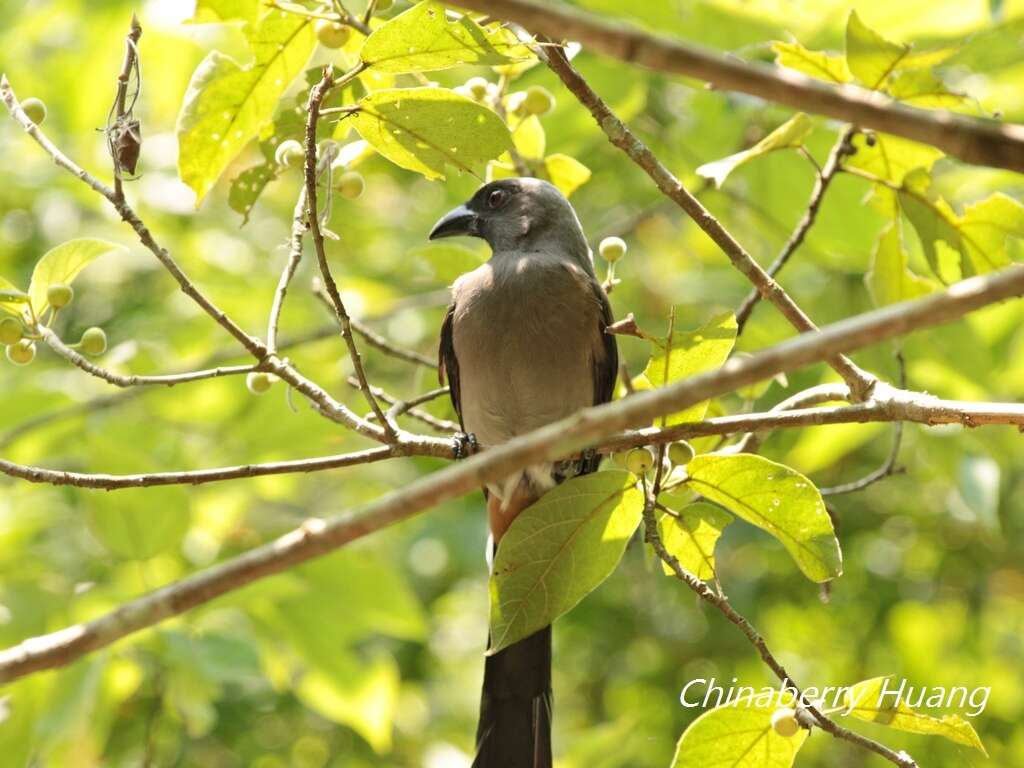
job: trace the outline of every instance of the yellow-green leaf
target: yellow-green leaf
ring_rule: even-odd
[[[530,49],[521,43],[512,31],[498,21],[481,27],[467,15],[448,18],[444,5],[434,2],[422,2],[384,24],[373,32],[364,43],[360,55],[363,62],[378,71],[392,73],[433,71],[463,64],[498,65],[534,58]]]
[[[728,357],[734,345],[736,336],[736,322],[733,313],[725,313],[715,317],[705,325],[693,331],[681,332],[673,330],[669,337],[652,341],[653,351],[644,372],[633,380],[634,389],[643,390],[663,386],[720,367]],[[707,409],[706,401],[663,419],[666,425],[702,420]]]
[[[850,70],[857,79],[868,88],[877,89],[881,88],[892,73],[898,68],[910,51],[910,46],[889,41],[864,24],[854,9],[849,16],[846,31],[846,59]]]
[[[301,73],[313,50],[315,39],[312,20],[308,17],[282,12],[271,12],[249,27],[246,35],[255,60],[244,67],[228,56],[214,50],[200,63],[193,75],[178,117],[177,132],[179,143],[178,169],[181,180],[195,191],[198,205],[242,149],[272,120],[280,98],[295,78]]]
[[[687,485],[694,491],[771,534],[783,544],[806,576],[816,582],[825,582],[842,574],[842,559],[840,546],[820,493],[811,481],[793,469],[753,454],[721,455],[706,454],[695,457],[687,466]]]
[[[931,146],[888,134],[876,133],[870,141],[864,134],[858,133],[852,141],[856,152],[844,160],[843,167],[858,168],[895,184],[901,184],[907,173],[918,168],[929,170],[936,161],[944,155],[941,151]]]
[[[566,197],[570,197],[572,193],[589,180],[592,174],[589,168],[574,158],[566,154],[556,153],[547,157],[544,162],[544,169],[548,178]]]
[[[5,278],[0,277],[0,311],[20,317],[22,314],[22,309],[25,305],[30,303],[30,295],[17,288],[14,284]]]
[[[490,623],[491,645],[489,653],[494,653],[550,624],[554,619],[570,610],[613,572],[640,521],[643,501],[634,476],[624,470],[610,470],[571,479],[545,494],[542,498],[519,514],[503,537],[497,550],[490,583],[491,607]]]
[[[968,100],[965,95],[949,91],[941,80],[928,70],[908,70],[900,73],[892,79],[887,89],[894,98],[914,106],[950,109],[960,106]]]
[[[776,55],[777,64],[803,73],[822,80],[837,83],[847,83],[853,79],[846,62],[845,57],[824,52],[811,50],[798,43],[790,43],[777,41],[772,43],[772,48]]]
[[[968,207],[959,221],[959,228],[963,250],[972,263],[975,272],[984,273],[1003,267],[1010,263],[1005,240],[1010,237],[1024,238],[1024,204],[998,191],[989,197]]]
[[[913,273],[908,266],[908,256],[903,246],[900,222],[897,220],[885,228],[880,236],[872,257],[869,270],[865,276],[866,285],[876,306],[883,306],[919,297],[935,290],[934,285],[928,280]]]
[[[448,89],[436,88],[377,90],[360,101],[357,112],[350,118],[359,134],[382,155],[400,167],[420,173],[429,179],[444,178],[447,165],[478,176],[483,173],[486,163],[512,147],[511,137],[505,124],[493,111]]]
[[[95,259],[112,252],[124,250],[123,246],[99,239],[83,238],[69,241],[57,246],[46,253],[35,266],[31,280],[29,292],[32,308],[38,318],[48,306],[47,291],[51,285],[61,283],[70,284],[81,271]]]
[[[690,724],[679,740],[671,768],[791,768],[797,753],[808,736],[808,731],[801,728],[791,737],[780,736],[772,727],[771,718],[777,707],[774,703],[758,703],[756,698],[743,703],[717,707],[703,714]]]
[[[659,522],[659,532],[665,549],[677,559],[682,567],[700,579],[706,580],[716,577],[714,548],[725,527],[733,521],[733,517],[718,507],[704,502],[697,502],[682,508],[674,515],[664,514]],[[671,575],[675,573],[667,564],[662,563],[665,573]]]
[[[958,715],[945,715],[939,718],[919,713],[902,700],[899,694],[901,686],[887,676],[870,679],[851,686],[844,694],[844,701],[850,715],[864,721],[872,722],[906,732],[929,735],[939,735],[957,743],[972,747],[987,755],[984,745],[973,726]],[[945,698],[945,692],[939,698]]]
[[[546,140],[544,130],[537,115],[530,115],[516,126],[512,133],[512,137],[516,150],[522,157],[533,160],[544,158]]]
[[[812,122],[805,113],[797,113],[785,123],[777,128],[752,147],[718,160],[703,164],[696,169],[697,174],[714,180],[716,187],[720,187],[731,172],[744,163],[773,151],[799,147],[812,129]]]
[[[184,23],[193,24],[218,23],[236,21],[254,22],[259,6],[258,0],[197,0],[193,16]]]

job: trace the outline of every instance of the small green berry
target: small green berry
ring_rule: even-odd
[[[546,114],[554,108],[555,100],[552,94],[544,87],[535,85],[527,89],[523,104],[523,108],[527,114],[541,116]]]
[[[21,102],[21,107],[27,116],[34,124],[39,125],[43,123],[47,116],[47,109],[45,103],[34,97],[30,97]]]
[[[272,386],[276,380],[277,376],[264,372],[252,372],[247,375],[246,381],[246,385],[250,392],[256,395],[260,395],[266,393]]]
[[[779,735],[788,738],[795,736],[801,728],[796,717],[796,713],[792,708],[786,707],[777,709],[772,715],[770,720],[773,730]]]
[[[484,77],[473,77],[466,81],[465,86],[472,98],[478,101],[483,100],[487,94],[488,86],[488,82]]]
[[[351,199],[356,199],[363,193],[365,186],[365,181],[363,177],[360,173],[353,171],[349,171],[342,174],[335,183],[335,187],[342,196]]]
[[[98,356],[103,354],[107,348],[107,338],[105,332],[100,327],[89,327],[83,334],[80,340],[79,346],[82,352],[90,356]]]
[[[319,42],[327,48],[336,49],[342,48],[351,37],[351,28],[346,25],[324,19],[316,21],[315,32]]]
[[[13,317],[4,317],[0,322],[0,344],[7,345],[17,344],[23,338],[23,327],[20,321]]]
[[[668,452],[669,459],[674,466],[685,466],[694,458],[695,452],[691,445],[685,441],[680,441],[670,445]]]
[[[604,260],[610,263],[614,263],[620,260],[627,252],[627,246],[624,240],[618,237],[605,237],[599,244],[599,253]]]
[[[653,466],[653,456],[647,448],[634,448],[627,453],[626,460],[626,468],[635,475],[643,475]]]
[[[47,302],[55,309],[60,309],[70,304],[74,297],[74,292],[71,286],[63,283],[58,283],[49,286],[47,290]]]
[[[302,146],[297,140],[289,139],[280,143],[276,149],[275,154],[275,160],[278,165],[285,167],[301,166],[305,154]]]
[[[35,344],[27,339],[23,339],[7,347],[6,352],[6,356],[11,363],[21,366],[30,364],[34,360],[36,353]]]

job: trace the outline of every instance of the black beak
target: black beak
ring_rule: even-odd
[[[443,216],[435,225],[429,235],[429,240],[434,240],[447,237],[458,236],[479,236],[478,221],[478,215],[465,205],[461,205]]]

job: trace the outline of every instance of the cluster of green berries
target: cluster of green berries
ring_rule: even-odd
[[[332,186],[337,193],[348,199],[355,199],[361,196],[365,188],[365,180],[361,173],[354,171],[348,170],[344,162],[339,159],[332,164]],[[280,142],[275,151],[275,162],[284,168],[301,168],[305,159],[305,150],[299,141],[291,139]],[[317,150],[321,152],[328,151],[328,146],[334,147],[334,142],[325,139]]]
[[[7,316],[0,319],[0,343],[6,347],[6,357],[12,363],[18,365],[27,365],[34,361],[36,354],[35,339],[27,334],[25,326],[19,317]],[[105,332],[100,327],[90,327],[83,334],[79,342],[74,346],[86,355],[95,356],[103,354],[107,348],[107,340]],[[57,283],[47,287],[47,304],[56,311],[68,306],[74,299],[74,290],[69,284]]]
[[[644,475],[653,467],[655,459],[654,453],[647,447],[639,447],[630,450],[613,454],[612,461],[638,476]],[[669,462],[674,466],[686,466],[694,457],[695,453],[693,448],[685,440],[670,444],[667,453]]]

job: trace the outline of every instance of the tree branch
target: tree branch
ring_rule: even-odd
[[[774,304],[799,332],[816,331],[816,326],[780,285],[769,276],[721,224],[614,114],[607,105],[572,66],[560,47],[549,47],[543,55],[549,67],[557,74],[564,84],[589,111],[612,143],[619,148],[652,179],[661,191],[687,213],[704,232],[709,236],[767,300]],[[842,355],[827,360],[849,386],[855,400],[861,400],[868,396],[876,379]]]
[[[663,36],[645,33],[620,19],[607,20],[562,5],[532,0],[459,0],[456,5],[520,24],[531,31],[560,40],[569,39],[581,42],[585,46],[628,63],[703,80],[720,89],[736,91],[849,123],[930,144],[963,161],[1024,172],[1024,126],[974,118],[945,111],[924,110],[900,104],[884,94],[849,85],[831,85],[787,69],[748,62]]]
[[[841,131],[823,167],[816,172],[816,180],[803,216],[776,258],[768,268],[767,275],[774,279],[802,243],[816,220],[818,211],[832,180],[840,169],[842,158],[851,151],[851,140],[856,131],[855,127],[849,126]],[[737,335],[741,334],[754,308],[762,296],[757,289],[753,289],[744,300],[735,313],[737,325]]]
[[[323,236],[320,225],[317,201],[317,148],[316,133],[320,107],[325,97],[335,84],[330,66],[324,68],[322,80],[310,91],[305,136],[305,184],[308,222],[324,285],[340,323],[343,337],[364,397],[381,426],[384,441],[394,443],[397,439],[397,432],[387,418],[370,389],[359,352],[353,337],[350,319],[337,287],[326,256]],[[363,70],[364,65],[359,64],[340,79],[339,85],[351,80]]]
[[[89,652],[264,577],[335,550],[356,539],[413,516],[430,507],[506,477],[529,466],[552,461],[599,443],[614,432],[652,422],[655,418],[844,351],[856,349],[918,329],[946,322],[986,305],[1024,293],[1024,266],[1017,265],[995,273],[971,278],[927,297],[882,308],[835,324],[813,334],[803,334],[746,358],[732,359],[721,368],[659,389],[645,391],[615,402],[593,407],[484,451],[427,476],[366,505],[326,521],[310,520],[297,529],[235,558],[126,603],[114,611],[85,623],[27,640],[0,653],[0,682],[9,681],[33,672],[66,664]],[[966,424],[995,423],[996,417],[1024,424],[1024,405],[994,405],[985,407],[986,415],[966,417]],[[965,418],[938,404],[931,410],[922,402],[907,402],[905,411],[919,420]]]

